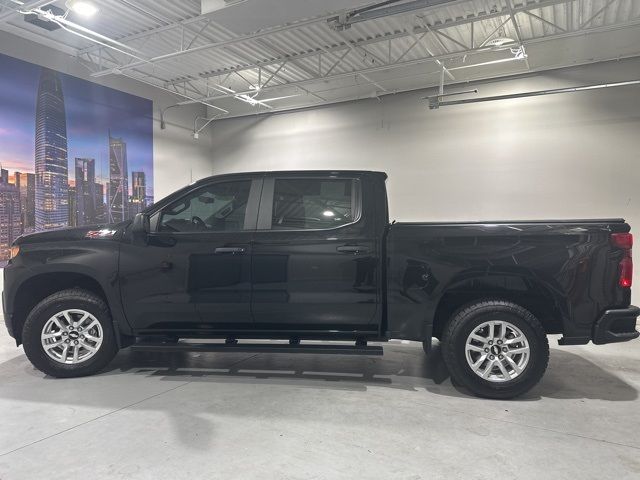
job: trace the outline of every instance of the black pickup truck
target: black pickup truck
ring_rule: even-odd
[[[434,223],[389,223],[384,173],[364,171],[298,171],[245,173],[210,177],[177,191],[129,221],[118,225],[49,231],[20,237],[12,247],[12,258],[4,271],[3,307],[7,329],[37,368],[54,377],[89,375],[104,368],[120,348],[174,351],[258,351],[380,355],[383,347],[367,343],[399,339],[420,341],[428,352],[433,336],[440,340],[443,357],[454,381],[479,396],[504,399],[524,393],[539,381],[547,367],[549,352],[547,334],[562,334],[560,345],[620,342],[636,338],[637,307],[630,306],[632,271],[630,226],[621,219],[553,221]],[[281,342],[251,342],[246,339],[273,339]]]

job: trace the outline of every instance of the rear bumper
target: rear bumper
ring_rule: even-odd
[[[607,310],[594,325],[592,340],[594,344],[604,344],[628,341],[640,337],[640,332],[636,331],[636,320],[640,313],[640,308],[633,306],[627,308]]]

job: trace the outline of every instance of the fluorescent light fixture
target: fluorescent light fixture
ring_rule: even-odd
[[[329,210],[327,210],[323,212],[323,215],[326,217],[334,217],[334,212]]]
[[[566,93],[570,93],[598,89],[618,87],[636,85],[640,85],[640,79],[607,84],[603,84],[587,85],[575,87],[568,87],[546,90],[535,91],[478,98],[438,102],[433,107],[430,101],[430,109],[438,108],[441,106],[456,105],[483,102],[512,99]]]
[[[451,71],[464,69],[477,67],[482,66],[497,64],[514,61],[520,61],[526,59],[526,53],[524,56],[520,56],[512,57],[484,62],[475,64],[465,65],[457,67],[447,67],[447,69]]]
[[[88,1],[84,0],[67,0],[65,4],[69,9],[78,14],[82,16],[89,17],[94,15],[98,12],[98,8],[92,3]]]

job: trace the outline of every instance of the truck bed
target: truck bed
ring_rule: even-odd
[[[625,219],[621,218],[603,218],[601,219],[555,219],[543,220],[539,219],[529,220],[493,220],[471,221],[436,222],[394,222],[393,225],[415,226],[434,225],[500,225],[529,224],[547,224],[551,225],[560,224],[614,224],[625,223]]]
[[[481,292],[484,297],[505,298],[524,304],[542,317],[548,317],[551,331],[562,332],[568,337],[590,341],[593,323],[607,308],[629,306],[631,293],[616,288],[620,253],[611,248],[610,234],[630,232],[629,226],[622,218],[586,219],[452,222],[397,222],[389,226],[387,241],[388,271],[387,277],[388,321],[387,329],[391,337],[401,336],[409,339],[429,336],[423,329],[433,328],[437,337],[437,321],[442,311],[447,309],[447,303],[455,295],[471,298]],[[554,305],[553,311],[543,310],[538,305]],[[431,328],[426,319],[434,319]]]

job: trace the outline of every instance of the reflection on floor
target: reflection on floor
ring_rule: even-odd
[[[34,370],[3,329],[0,335],[0,479],[159,478],[283,479],[556,478],[640,478],[640,341],[617,345],[553,348],[549,370],[540,385],[518,401],[490,401],[473,398],[451,384],[438,345],[427,359],[418,343],[387,343],[384,357],[224,353],[210,354],[156,354],[122,351],[102,375],[70,380],[51,379]]]

